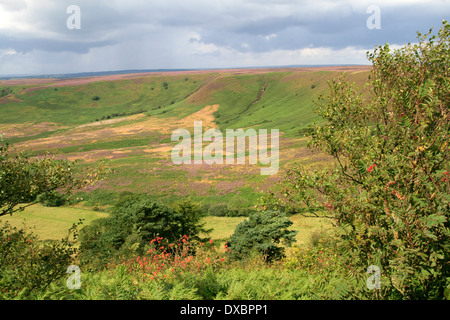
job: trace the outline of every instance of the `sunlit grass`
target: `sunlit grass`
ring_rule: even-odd
[[[26,208],[21,212],[17,212],[11,215],[0,217],[0,225],[3,225],[7,221],[11,225],[18,228],[23,228],[31,230],[42,240],[59,240],[65,237],[73,224],[78,222],[80,218],[83,219],[83,225],[88,224],[94,220],[99,218],[106,217],[108,213],[70,207],[45,207],[40,204],[36,204]]]
[[[30,229],[43,240],[56,240],[61,239],[66,236],[69,229],[82,218],[83,220],[83,225],[87,225],[96,219],[107,217],[108,213],[79,208],[65,206],[59,207],[45,207],[40,204],[36,204],[26,208],[21,212],[17,212],[12,215],[4,216],[0,218],[0,225],[3,225],[6,221],[14,227]],[[297,242],[296,246],[306,246],[310,244],[311,237],[315,231],[326,230],[329,226],[328,221],[323,218],[305,217],[300,214],[289,216],[293,223],[290,229],[299,231],[296,237]],[[213,229],[209,236],[214,240],[223,243],[232,236],[237,225],[246,219],[246,217],[225,217],[207,216],[204,219],[206,229]]]

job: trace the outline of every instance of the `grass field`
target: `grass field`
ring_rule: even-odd
[[[335,71],[284,71],[253,74],[238,74],[231,72],[168,76],[142,76],[136,79],[91,82],[84,84],[61,86],[47,86],[27,88],[22,85],[11,85],[13,94],[3,98],[0,102],[0,124],[32,124],[44,123],[62,126],[73,126],[94,122],[103,118],[142,112],[154,117],[183,118],[209,105],[218,105],[219,109],[215,115],[215,121],[220,128],[244,128],[252,126],[256,128],[277,128],[290,135],[314,120],[319,120],[313,111],[315,99],[328,91],[327,81],[340,76],[343,72]],[[361,83],[369,73],[358,70],[348,72],[349,80]],[[17,133],[6,132],[4,136],[16,137]]]
[[[0,99],[0,134],[18,150],[25,150],[33,156],[49,152],[60,158],[79,161],[81,166],[89,166],[99,161],[107,160],[109,165],[114,171],[99,188],[115,192],[129,191],[145,193],[157,196],[177,198],[189,196],[202,202],[215,203],[228,202],[233,199],[244,199],[242,206],[252,205],[262,192],[271,186],[293,162],[309,163],[326,161],[323,155],[311,153],[306,146],[306,141],[298,132],[316,120],[320,120],[314,112],[316,98],[327,92],[327,81],[339,76],[343,72],[334,70],[271,70],[263,72],[238,71],[206,72],[193,74],[141,75],[135,78],[106,81],[71,80],[65,86],[58,82],[39,86],[27,86],[23,84],[8,85],[13,93]],[[196,120],[201,120],[204,128],[216,127],[222,130],[243,128],[280,130],[280,163],[279,174],[267,177],[260,176],[260,166],[247,164],[239,165],[173,165],[169,154],[176,143],[171,141],[171,133],[178,128],[192,130]],[[359,83],[366,78],[367,71],[349,70],[348,78]]]
[[[0,217],[0,225],[2,225],[6,222],[13,226],[33,231],[42,240],[59,240],[67,236],[69,230],[73,224],[78,222],[80,218],[83,219],[83,224],[88,224],[94,220],[107,216],[107,213],[70,207],[45,207],[39,204],[34,205],[26,208],[22,212],[18,212],[10,216],[10,215]]]
[[[20,228],[24,228],[32,231],[42,240],[59,240],[65,237],[73,224],[83,218],[83,225],[87,225],[96,219],[107,217],[108,213],[81,208],[64,206],[55,208],[51,207],[45,207],[40,204],[36,204],[10,216],[6,216],[0,217],[0,226],[7,222],[11,225]],[[296,245],[302,247],[310,245],[311,236],[316,232],[326,229],[327,224],[325,220],[314,218],[305,217],[299,214],[289,217],[293,222],[291,229],[298,231]],[[221,217],[209,216],[204,219],[206,229],[213,229],[209,236],[214,240],[222,244],[232,235],[237,225],[245,219],[245,217]]]

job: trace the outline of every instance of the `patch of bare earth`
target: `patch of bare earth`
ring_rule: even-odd
[[[39,134],[43,132],[56,130],[60,129],[67,128],[67,127],[57,123],[47,122],[43,122],[39,123],[33,123],[11,124],[0,124],[0,133],[6,138],[20,137],[31,136]]]
[[[83,152],[79,152],[74,154],[58,155],[54,157],[57,159],[66,159],[70,161],[80,160],[87,163],[93,163],[99,160],[104,159],[112,160],[117,159],[125,158],[131,155],[141,154],[142,152],[140,150],[126,149],[120,149],[118,150],[95,150]]]
[[[91,123],[78,126],[74,129],[77,129],[89,127],[95,127],[105,125],[114,124],[119,122],[128,121],[132,120],[130,121],[141,119],[146,116],[143,114],[138,114],[130,116],[120,118],[103,120]]]
[[[211,128],[215,126],[213,113],[218,109],[219,105],[210,105],[182,119],[149,117],[145,119],[145,115],[139,114],[123,118],[107,120],[80,126],[68,130],[62,135],[54,135],[50,137],[26,141],[15,144],[16,149],[39,150],[52,150],[65,147],[90,143],[100,141],[104,141],[121,140],[129,138],[159,136],[171,134],[175,130],[180,128],[187,129],[192,129],[195,121],[202,121],[203,129]],[[118,150],[94,150],[90,151],[74,153],[66,156],[71,160],[80,159],[87,162],[94,162],[100,159],[114,159],[126,157],[128,151]],[[59,128],[57,124],[45,123],[30,126],[29,124],[17,125],[2,125],[1,129],[6,133],[5,136],[33,135],[53,128]],[[162,158],[170,158],[170,152],[172,148],[169,144],[159,144],[152,146],[149,138],[149,147],[143,150],[132,149],[134,153],[150,153]],[[116,127],[110,127],[111,124],[118,123],[127,120],[131,121],[135,120],[140,122],[127,124]],[[34,133],[31,134],[32,129]]]

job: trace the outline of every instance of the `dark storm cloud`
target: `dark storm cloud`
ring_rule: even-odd
[[[136,0],[0,0],[0,72],[17,68],[23,58],[31,66],[39,64],[45,69],[45,52],[49,53],[48,64],[64,61],[64,55],[78,61],[78,68],[95,66],[118,69],[125,67],[146,68],[150,66],[159,67],[197,67],[234,66],[261,61],[265,63],[264,55],[283,63],[285,56],[298,54],[302,49],[325,48],[340,52],[341,57],[346,55],[341,50],[370,50],[387,42],[400,45],[416,41],[416,31],[426,32],[431,27],[439,28],[443,18],[448,19],[450,8],[450,0],[313,0],[166,0],[162,1]],[[66,25],[68,5],[77,4],[81,10],[81,30],[69,30]],[[381,30],[369,30],[365,23],[370,15],[366,11],[369,5],[378,5],[381,11]],[[105,66],[105,54],[111,57]],[[330,63],[334,63],[333,55],[329,54]],[[122,57],[134,57],[129,60]]]
[[[324,46],[339,49],[349,46],[360,47],[370,47],[383,42],[401,43],[412,41],[415,31],[437,25],[443,20],[444,9],[450,9],[449,1],[434,1],[432,6],[427,2],[408,5],[401,1],[396,5],[380,5],[382,12],[382,30],[367,30],[366,21],[369,16],[362,6],[355,7],[356,2],[342,1],[315,1],[316,6],[309,1],[260,1],[234,1],[227,5],[226,1],[167,1],[163,3],[151,1],[63,1],[43,2],[43,6],[31,6],[23,1],[14,2],[3,0],[5,9],[13,11],[28,9],[28,20],[38,30],[50,33],[45,39],[37,33],[29,34],[11,29],[7,40],[3,33],[0,48],[12,47],[18,51],[28,51],[33,48],[51,51],[58,50],[62,51],[85,52],[91,48],[117,43],[132,38],[145,38],[150,26],[157,29],[168,27],[184,29],[189,28],[199,33],[203,42],[244,51],[253,50],[258,52],[276,49],[298,49],[309,46],[320,47]],[[66,29],[66,7],[75,2],[82,10],[82,29],[74,31]],[[264,41],[268,35],[277,35],[270,41]]]
[[[366,23],[371,14],[361,10],[356,10],[345,3],[330,10],[323,10],[319,7],[310,13],[297,16],[291,14],[284,17],[263,17],[259,19],[241,21],[241,25],[202,31],[202,40],[207,43],[213,43],[220,46],[230,47],[240,51],[251,51],[262,52],[276,49],[291,50],[309,47],[329,47],[335,49],[341,49],[350,46],[357,48],[372,48],[377,45],[381,45],[387,42],[394,44],[403,44],[416,41],[416,31],[426,32],[431,27],[439,27],[446,12],[450,12],[450,3],[443,1],[439,9],[429,3],[418,3],[410,5],[386,6],[380,6],[381,12],[381,30],[371,30],[367,28]],[[268,41],[266,37],[272,34],[277,35]],[[244,48],[241,43],[247,43]]]

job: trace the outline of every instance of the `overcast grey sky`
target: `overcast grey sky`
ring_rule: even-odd
[[[450,0],[244,0],[0,0],[0,75],[17,74],[42,74],[121,70],[128,69],[220,68],[317,64],[368,64],[366,53],[387,42],[399,46],[409,42],[416,42],[416,31],[427,32],[432,26],[438,31],[443,19],[450,20]],[[77,22],[67,9],[71,4],[80,7],[80,29],[69,29],[66,21]],[[374,12],[366,12],[371,4],[380,8],[380,20],[369,20],[373,23],[379,22],[380,29],[369,29],[366,20],[372,19]]]

